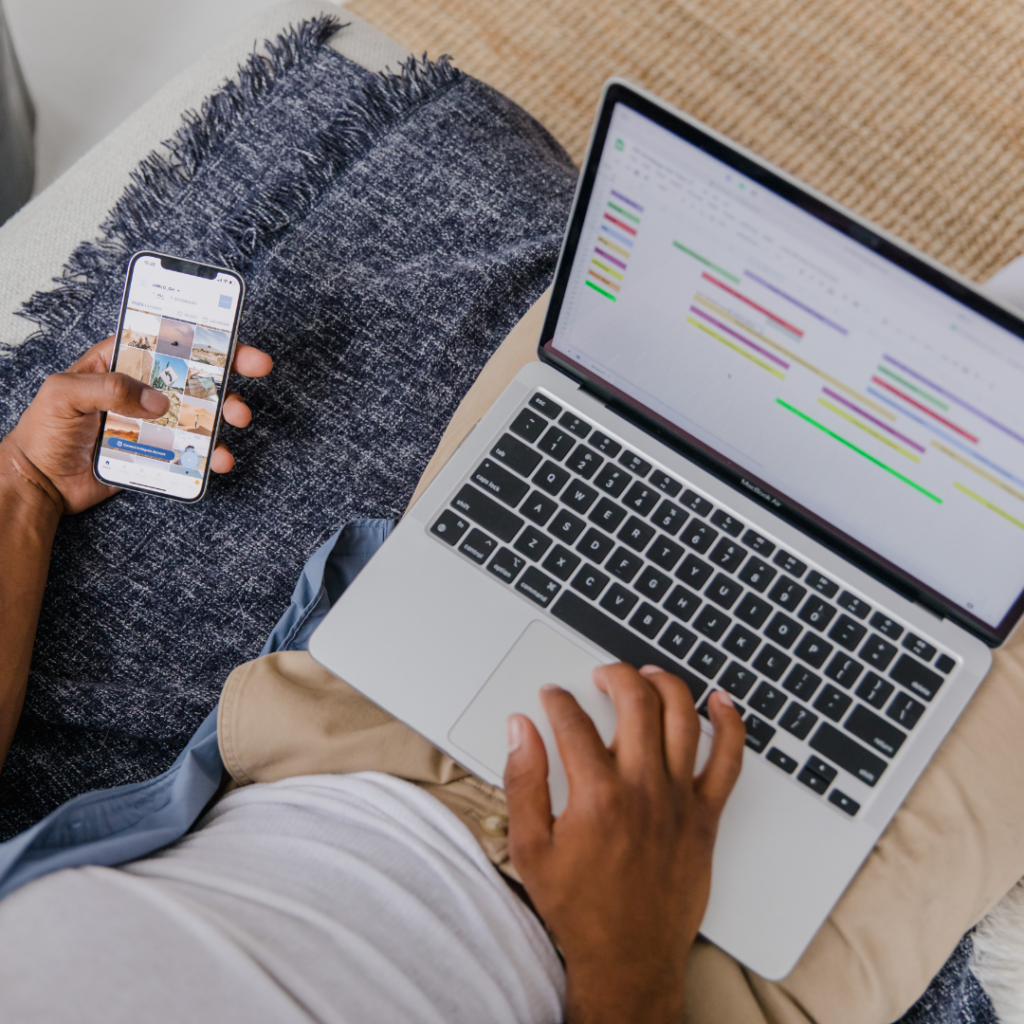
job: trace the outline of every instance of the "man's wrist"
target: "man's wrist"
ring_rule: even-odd
[[[55,531],[64,510],[64,503],[61,494],[48,478],[28,458],[9,434],[0,441],[0,494],[8,514],[15,514],[20,509],[32,517],[34,522],[45,532]]]
[[[567,1024],[641,1024],[681,1024],[683,1019],[684,989],[682,977],[673,977],[670,968],[659,977],[646,980],[635,976],[616,980],[613,972],[593,973],[588,971],[575,972],[570,964],[567,974],[567,1001],[566,1012]]]

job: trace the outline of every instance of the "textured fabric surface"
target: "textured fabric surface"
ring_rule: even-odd
[[[1000,1024],[989,998],[969,968],[972,948],[971,934],[967,934],[962,940],[950,958],[919,1001],[897,1024]]]
[[[79,248],[58,291],[37,295],[29,309],[42,331],[0,362],[0,429],[7,431],[47,373],[64,367],[115,323],[128,253],[147,247],[232,266],[246,277],[249,289],[240,338],[267,348],[277,363],[272,377],[239,385],[255,416],[246,431],[228,432],[239,466],[195,508],[127,493],[62,524],[57,538],[23,718],[0,780],[0,829],[8,837],[75,793],[143,778],[165,769],[214,704],[231,668],[255,656],[287,602],[304,561],[341,522],[362,516],[393,517],[402,511],[453,410],[488,356],[551,279],[576,173],[564,152],[538,124],[493,90],[443,64],[408,66],[400,76],[370,74],[322,45],[334,27],[320,21],[279,42],[269,60],[253,58],[238,86],[230,86],[185,125],[168,158],[149,159],[106,225],[104,241]]]
[[[626,6],[609,0],[565,0],[541,5],[532,0],[351,0],[350,9],[416,52],[456,54],[461,68],[498,88],[545,124],[577,160],[581,160],[602,81],[622,74],[733,137],[979,282],[1024,249],[1024,177],[1018,171],[1024,142],[1024,6],[1020,0],[636,0]]]

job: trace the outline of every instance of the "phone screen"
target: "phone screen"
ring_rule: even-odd
[[[217,435],[243,290],[242,279],[234,272],[144,252],[133,257],[128,273],[112,367],[163,392],[171,402],[165,415],[147,421],[107,412],[94,468],[99,479],[116,486],[147,491],[185,500],[196,500],[203,495],[209,470],[209,458]],[[190,267],[195,273],[183,272],[179,267]]]

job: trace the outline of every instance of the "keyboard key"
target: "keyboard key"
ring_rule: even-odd
[[[656,490],[636,480],[621,500],[629,508],[640,516],[647,516],[659,501],[659,495]]]
[[[763,715],[766,719],[771,720],[779,713],[786,701],[785,695],[779,690],[767,683],[762,683],[748,700],[749,707]]]
[[[736,581],[719,572],[706,589],[705,594],[708,599],[727,609],[731,608],[742,592],[744,588]]]
[[[482,565],[497,547],[497,542],[480,530],[474,528],[460,546],[458,550]]]
[[[594,451],[583,444],[579,444],[566,461],[565,465],[584,479],[589,480],[605,460]]]
[[[653,562],[667,571],[671,571],[684,553],[684,549],[678,544],[661,535],[648,550],[647,557]]]
[[[713,506],[711,502],[691,490],[687,489],[681,497],[680,502],[684,507],[705,518],[712,510]]]
[[[894,688],[893,684],[885,680],[873,672],[868,672],[855,691],[857,696],[872,706],[880,710],[884,707]]]
[[[509,549],[502,547],[487,566],[490,572],[506,582],[512,582],[526,564],[526,560]]]
[[[625,544],[637,551],[643,551],[654,537],[656,531],[651,525],[642,521],[631,515],[617,535]]]
[[[944,653],[939,656],[935,663],[935,667],[942,673],[947,674],[956,666],[955,660],[949,655]]]
[[[553,496],[559,493],[571,477],[570,472],[550,461],[546,461],[534,476],[533,481],[538,488]]]
[[[692,554],[685,558],[676,573],[676,577],[698,590],[702,588],[714,571],[712,567]]]
[[[596,431],[590,438],[590,445],[609,458],[614,458],[621,449],[621,445],[604,434]]]
[[[650,463],[645,460],[635,453],[627,449],[623,451],[619,457],[618,462],[632,472],[641,477],[645,477],[650,471],[652,467]]]
[[[871,619],[871,626],[891,639],[899,639],[903,632],[903,627],[884,615],[880,612],[876,612]]]
[[[694,519],[682,532],[681,539],[691,547],[702,554],[707,551],[718,536],[718,532],[705,523]]]
[[[805,588],[787,576],[782,576],[772,588],[768,595],[771,600],[785,609],[795,612],[800,603],[807,592]]]
[[[602,498],[589,515],[589,520],[610,533],[616,530],[627,514],[625,510],[607,498]]]
[[[676,496],[680,492],[682,485],[671,477],[659,470],[655,470],[653,474],[650,476],[649,481],[653,486],[672,497]]]
[[[523,525],[523,520],[506,508],[468,484],[465,484],[451,503],[464,516],[489,532],[494,534],[503,542],[510,542]]]
[[[845,614],[841,614],[836,622],[828,633],[828,637],[847,650],[853,652],[867,633],[866,627]]]
[[[624,619],[638,601],[637,597],[618,583],[614,583],[601,600],[601,607],[612,613],[619,619]]]
[[[622,469],[610,463],[606,463],[594,479],[595,486],[615,497],[619,497],[632,480],[631,476]]]
[[[537,448],[557,461],[564,458],[574,446],[575,442],[572,436],[551,425],[537,444]]]
[[[549,537],[534,527],[530,526],[520,534],[514,545],[515,550],[535,560],[543,556],[552,543]]]
[[[737,623],[721,645],[730,653],[744,661],[748,660],[760,644],[760,639],[752,632]]]
[[[631,582],[644,563],[641,558],[619,546],[605,564],[605,568],[615,576],[627,583]]]
[[[816,774],[830,784],[837,776],[837,770],[831,765],[817,757],[811,756],[805,764],[806,769]]]
[[[797,777],[799,781],[818,794],[824,794],[828,788],[829,782],[820,776],[805,767],[800,772]]]
[[[905,733],[862,705],[856,705],[844,724],[845,729],[871,747],[891,758],[896,754],[906,738]]]
[[[559,424],[572,433],[581,438],[585,438],[591,431],[591,426],[582,419],[570,411],[566,411],[559,420]]]
[[[706,604],[693,622],[694,628],[710,639],[717,642],[731,623],[731,619],[718,609]]]
[[[671,622],[659,640],[658,645],[662,647],[678,658],[683,658],[697,640],[697,635],[675,622]]]
[[[584,564],[570,585],[576,590],[592,600],[596,600],[610,580],[607,576],[591,566]]]
[[[795,702],[791,702],[779,721],[780,726],[799,739],[805,739],[819,718],[808,710]]]
[[[576,547],[582,554],[597,564],[601,564],[614,547],[614,541],[602,532],[592,527],[584,535]]]
[[[597,492],[586,485],[574,480],[563,493],[562,500],[568,506],[581,515],[587,512],[597,497]]]
[[[827,578],[815,571],[811,571],[807,576],[805,581],[810,588],[827,598],[832,598],[837,594],[839,589],[838,584]]]
[[[852,704],[852,698],[831,685],[826,685],[812,705],[828,718],[838,722],[843,716]]]
[[[821,723],[810,742],[810,746],[824,757],[868,785],[873,787],[880,778],[886,767],[886,762],[828,723]]]
[[[746,556],[746,550],[737,543],[723,537],[714,548],[708,557],[715,564],[731,573],[736,571]]]
[[[762,752],[776,733],[776,729],[751,713],[745,720],[746,732],[746,745],[758,753]]]
[[[813,632],[806,632],[795,650],[796,656],[815,668],[821,668],[833,649],[832,645]]]
[[[542,526],[549,520],[558,507],[557,503],[538,491],[533,491],[519,509],[523,516],[535,523]]]
[[[853,659],[841,652],[837,652],[824,673],[848,690],[862,673],[863,667]]]
[[[689,620],[701,603],[701,599],[682,586],[676,586],[664,603],[664,607],[674,616],[685,622]]]
[[[742,539],[743,543],[749,547],[756,553],[765,557],[769,557],[775,549],[775,545],[766,538],[752,530],[747,530]]]
[[[730,536],[735,538],[739,537],[743,530],[743,524],[738,520],[731,516],[723,510],[719,509],[712,514],[711,521],[717,527]]]
[[[671,585],[671,579],[667,576],[651,566],[647,566],[634,585],[635,589],[649,599],[655,602],[660,602]]]
[[[794,620],[780,612],[775,614],[771,621],[765,628],[765,635],[786,650],[791,646],[802,629]]]
[[[753,667],[776,683],[781,677],[790,664],[792,659],[781,651],[767,643],[754,660]]]
[[[454,546],[461,538],[469,526],[468,522],[449,509],[443,512],[431,528],[431,532],[438,536],[449,544]]]
[[[541,565],[562,581],[567,581],[579,565],[581,561],[580,557],[560,545],[556,545]]]
[[[739,579],[748,585],[759,593],[763,593],[772,580],[777,575],[777,571],[761,559],[752,555],[743,567],[739,574]]]
[[[719,681],[719,685],[733,696],[739,699],[743,699],[756,681],[757,677],[755,673],[735,662],[731,662]]]
[[[555,537],[567,544],[573,544],[577,539],[586,525],[584,521],[566,510],[562,508],[548,528]]]
[[[560,584],[531,565],[525,572],[516,585],[516,589],[542,607],[547,607],[558,593],[561,588]]]
[[[528,476],[534,471],[541,460],[541,455],[506,432],[489,453],[523,476]]]
[[[828,797],[828,801],[842,810],[851,816],[856,815],[860,808],[860,804],[837,789],[833,789]]]
[[[836,609],[816,594],[811,594],[801,608],[798,616],[801,620],[814,628],[823,632],[827,627],[836,613]]]
[[[925,710],[924,706],[908,695],[898,692],[893,699],[886,712],[887,716],[895,721],[906,729],[910,730],[915,726]]]
[[[666,615],[648,603],[643,602],[630,620],[630,625],[652,640],[657,635],[668,620]]]
[[[938,691],[944,681],[943,677],[925,666],[907,654],[901,654],[897,661],[890,671],[889,676],[902,686],[923,697],[926,701],[930,701]]]
[[[788,774],[792,774],[796,769],[798,762],[776,747],[772,747],[766,756],[768,761],[774,764]]]
[[[865,618],[870,610],[868,603],[852,594],[847,591],[843,591],[838,600],[839,605],[852,614],[861,619]]]
[[[773,559],[773,563],[778,566],[785,572],[791,576],[798,579],[806,572],[807,568],[806,564],[801,561],[787,551],[780,549],[775,555]]]
[[[563,408],[547,396],[540,393],[535,393],[529,401],[529,405],[543,413],[550,418],[556,417]]]
[[[547,425],[547,421],[542,417],[527,409],[523,409],[517,416],[510,426],[511,431],[530,442],[534,442],[540,437]]]
[[[726,655],[706,642],[702,641],[686,663],[706,677],[712,679],[722,667],[726,660]]]
[[[819,676],[800,665],[795,665],[782,686],[787,690],[804,701],[810,701],[822,681]]]
[[[863,645],[858,656],[880,671],[884,671],[888,666],[897,652],[897,648],[876,634],[872,634]]]
[[[934,657],[936,653],[936,648],[928,642],[912,633],[908,633],[901,645],[917,657],[926,662],[931,661]]]
[[[772,610],[771,604],[751,593],[746,593],[735,610],[736,616],[754,628],[760,628]]]
[[[648,643],[614,619],[571,591],[564,591],[551,608],[553,615],[614,657],[633,666],[656,665],[680,677],[688,684],[696,702],[708,687],[698,676],[668,656],[666,652]]]
[[[652,516],[652,522],[670,536],[675,536],[690,514],[669,500],[662,501]]]

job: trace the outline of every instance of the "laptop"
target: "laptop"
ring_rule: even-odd
[[[535,362],[520,371],[318,629],[309,647],[313,657],[491,784],[502,784],[508,713],[529,713],[547,742],[554,810],[564,808],[567,786],[536,691],[550,681],[573,691],[608,742],[615,728],[610,703],[591,683],[591,668],[610,661],[660,665],[687,681],[700,711],[715,688],[729,691],[745,719],[748,737],[741,776],[722,820],[702,934],[762,977],[778,980],[791,970],[978,686],[1024,608],[1024,322],[962,278],[698,122],[623,81],[606,84],[571,214]],[[704,716],[700,758],[706,759],[711,726]]]

